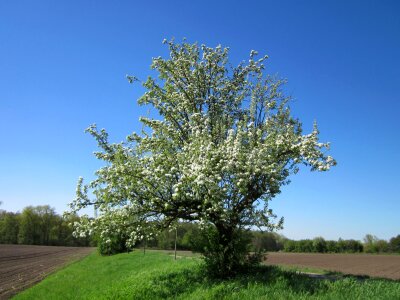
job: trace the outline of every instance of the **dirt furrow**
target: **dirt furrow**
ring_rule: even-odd
[[[81,258],[94,251],[94,248],[70,247],[11,245],[0,245],[0,299],[7,299],[24,289],[40,281],[49,274],[66,264],[74,260]]]

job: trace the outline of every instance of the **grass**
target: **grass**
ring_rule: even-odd
[[[285,271],[291,271],[299,273],[308,273],[324,275],[328,275],[332,274],[332,272],[325,270],[309,267],[302,267],[294,265],[282,265],[278,267]]]
[[[264,266],[253,270],[249,274],[245,274],[229,280],[214,280],[206,278],[201,268],[201,259],[192,257],[188,258],[183,257],[175,261],[169,254],[158,252],[148,252],[144,256],[142,252],[137,251],[133,253],[102,257],[95,253],[51,275],[35,286],[17,295],[14,299],[162,299],[318,299],[400,299],[400,282],[387,280],[375,279],[359,280],[351,277],[333,281],[310,278],[304,275],[298,274],[294,271],[271,266]]]

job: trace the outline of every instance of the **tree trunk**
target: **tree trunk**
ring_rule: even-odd
[[[176,261],[177,255],[177,226],[175,229],[175,241],[174,254],[174,258]]]
[[[216,253],[220,259],[219,266],[219,271],[222,277],[230,276],[234,274],[238,263],[236,260],[236,255],[237,255],[235,247],[235,228],[226,224],[217,226],[217,230],[216,243],[217,241],[216,250],[221,253]]]

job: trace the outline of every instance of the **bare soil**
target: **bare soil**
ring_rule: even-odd
[[[47,246],[15,245],[0,245],[0,299],[7,299],[24,289],[31,286],[40,281],[48,275],[58,269],[70,262],[80,259],[94,251],[94,248],[82,247],[69,247]]]
[[[338,272],[345,274],[393,279],[394,280],[400,280],[400,255],[386,255],[364,254],[335,254],[285,253],[269,252],[265,264],[274,265],[286,265],[313,268]]]

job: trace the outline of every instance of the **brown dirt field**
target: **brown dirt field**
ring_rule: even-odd
[[[389,279],[400,280],[400,255],[383,255],[361,254],[333,254],[287,253],[283,253],[269,252],[265,264],[274,265],[285,265],[314,268],[331,271],[336,271],[344,274],[359,275],[364,275],[372,277],[388,278]]]
[[[24,289],[40,281],[52,272],[71,262],[82,258],[92,252],[95,248],[76,247],[42,246],[20,245],[0,245],[0,299],[7,299]]]

